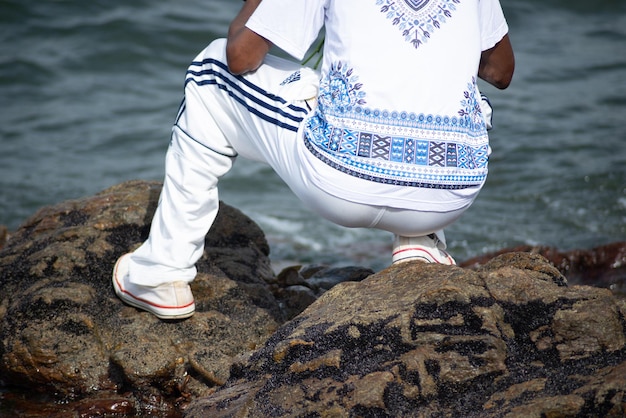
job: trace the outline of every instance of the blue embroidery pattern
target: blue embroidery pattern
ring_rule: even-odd
[[[319,105],[313,117],[308,120],[305,131],[306,145],[313,154],[330,166],[348,174],[380,183],[443,189],[459,189],[476,186],[486,179],[488,159],[488,138],[477,96],[474,77],[468,84],[456,116],[429,115],[373,109],[364,106],[366,95],[352,70],[338,62],[320,83]]]
[[[473,76],[471,82],[467,84],[467,89],[464,93],[464,98],[461,102],[462,108],[458,112],[461,118],[466,118],[474,129],[486,129],[486,124],[482,114],[482,111],[480,107],[480,99],[479,94],[477,94],[476,84],[477,80]]]
[[[320,93],[318,99],[319,105],[326,109],[333,109],[335,112],[342,113],[350,109],[355,105],[361,105],[365,104],[365,93],[361,91],[362,84],[358,82],[358,77],[353,73],[353,69],[347,68],[340,62],[331,64],[328,74],[320,83],[319,89]]]
[[[392,21],[393,25],[398,27],[406,41],[409,42],[416,48],[427,42],[435,30],[439,29],[447,19],[452,17],[452,13],[456,10],[456,4],[459,4],[461,0],[376,0],[376,5],[380,6],[380,11],[385,14],[386,18]]]

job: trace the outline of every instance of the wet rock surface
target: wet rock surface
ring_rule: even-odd
[[[360,282],[341,283],[323,295],[300,315],[282,327],[246,361],[235,366],[228,382],[214,394],[192,402],[186,413],[187,417],[321,416],[623,416],[626,411],[626,333],[626,304],[615,299],[609,290],[582,286],[567,287],[565,278],[541,256],[527,253],[510,253],[498,257],[476,271],[416,262],[391,267]]]
[[[591,411],[601,416],[623,416],[626,406],[625,300],[617,285],[624,282],[625,243],[594,250],[594,256],[528,248],[468,261],[462,268],[408,263],[376,272],[360,267],[293,266],[276,275],[270,267],[266,238],[257,225],[235,208],[223,204],[214,227],[207,236],[205,252],[192,287],[196,301],[196,314],[186,321],[161,321],[149,314],[127,306],[115,297],[110,283],[111,269],[117,257],[144,242],[162,185],[157,182],[131,181],[108,189],[96,195],[43,208],[14,232],[0,231],[0,388],[22,388],[27,395],[20,396],[14,391],[0,391],[0,415],[28,410],[28,416],[319,416],[545,416],[584,416]],[[595,281],[605,289],[577,284]]]

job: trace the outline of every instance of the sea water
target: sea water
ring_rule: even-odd
[[[1,0],[0,11],[0,223],[12,230],[41,207],[94,194],[108,187],[130,179],[161,180],[171,126],[182,97],[182,87],[187,64],[213,39],[223,36],[242,2],[230,0],[129,0],[125,1]],[[519,244],[550,245],[564,250],[591,247],[626,239],[626,1],[610,1],[502,0],[518,65],[511,87],[503,92],[481,83],[495,108],[489,179],[476,202],[457,223],[447,229],[449,250],[459,260]],[[389,265],[391,237],[386,232],[336,227],[311,213],[290,192],[266,165],[239,161],[220,184],[220,199],[246,212],[266,232],[275,264],[314,263],[367,266],[377,270]]]

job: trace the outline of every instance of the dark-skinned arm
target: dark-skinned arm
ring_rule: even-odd
[[[509,86],[513,76],[515,65],[515,60],[513,51],[508,34],[507,34],[493,47],[482,52],[478,72],[478,76],[487,82],[500,89],[505,89]]]
[[[237,16],[232,21],[228,32],[226,52],[229,70],[234,74],[242,74],[255,70],[260,66],[272,45],[269,41],[247,28],[245,25],[249,18],[259,5],[262,0],[246,0]]]

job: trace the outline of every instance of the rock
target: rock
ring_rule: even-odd
[[[580,416],[590,415],[623,416],[626,407],[624,399],[626,302],[606,289],[567,284],[561,265],[529,252],[510,252],[467,268],[407,263],[376,273],[361,267],[293,266],[274,276],[268,259],[269,247],[260,228],[240,211],[222,203],[217,221],[206,238],[205,254],[198,264],[198,275],[192,286],[198,311],[185,321],[161,321],[147,313],[124,305],[113,293],[110,272],[117,257],[145,241],[162,184],[155,182],[131,181],[112,187],[94,196],[43,208],[12,233],[0,228],[0,385],[0,414],[35,416],[156,416],[160,417],[199,416]],[[25,410],[37,400],[48,403],[38,411]],[[603,265],[578,262],[583,277],[586,267]],[[603,260],[618,260],[621,249]]]
[[[462,267],[475,268],[484,264],[500,254],[515,252],[528,252],[542,255],[552,263],[573,284],[583,284],[611,288],[616,293],[626,295],[626,241],[612,243],[586,250],[560,251],[556,248],[545,246],[522,246],[506,249],[476,257],[461,263]]]
[[[185,417],[377,416],[426,417],[431,416],[495,417],[514,416],[624,416],[626,409],[626,302],[617,299],[606,289],[583,286],[568,286],[563,275],[542,256],[528,253],[508,253],[500,256],[475,270],[414,262],[393,266],[359,282],[343,282],[325,293],[298,316],[278,329],[267,342],[248,358],[235,365],[226,384],[214,393],[191,402],[185,413]]]
[[[293,266],[283,269],[278,275],[275,282],[274,293],[279,300],[286,314],[287,319],[291,319],[300,313],[326,291],[330,289],[337,284],[348,281],[360,281],[375,273],[371,269],[355,266],[341,267],[335,268],[322,265],[310,265],[306,266]]]
[[[161,321],[149,314],[124,305],[114,294],[110,281],[112,267],[117,257],[134,248],[145,240],[161,188],[161,183],[133,181],[110,188],[92,197],[66,202],[40,210],[13,233],[0,253],[0,280],[2,291],[0,298],[0,384],[20,386],[30,391],[50,393],[65,400],[99,397],[105,401],[93,401],[98,410],[133,409],[172,410],[176,399],[186,400],[209,393],[228,379],[234,359],[260,345],[284,322],[284,313],[266,281],[274,280],[268,257],[269,248],[262,231],[248,218],[236,209],[222,203],[215,227],[207,235],[205,255],[198,264],[199,275],[192,285],[198,311],[191,319],[181,322]],[[118,393],[124,393],[126,401],[121,403]],[[116,395],[107,399],[103,394],[108,392]]]
[[[370,269],[366,269],[354,266],[352,267],[344,267],[323,269],[312,272],[308,269],[303,272],[305,276],[307,285],[319,291],[323,292],[332,288],[336,285],[348,281],[360,281],[375,273]],[[307,275],[308,271],[312,274]]]
[[[8,229],[6,226],[2,225],[0,225],[0,249],[1,251],[8,239]]]

